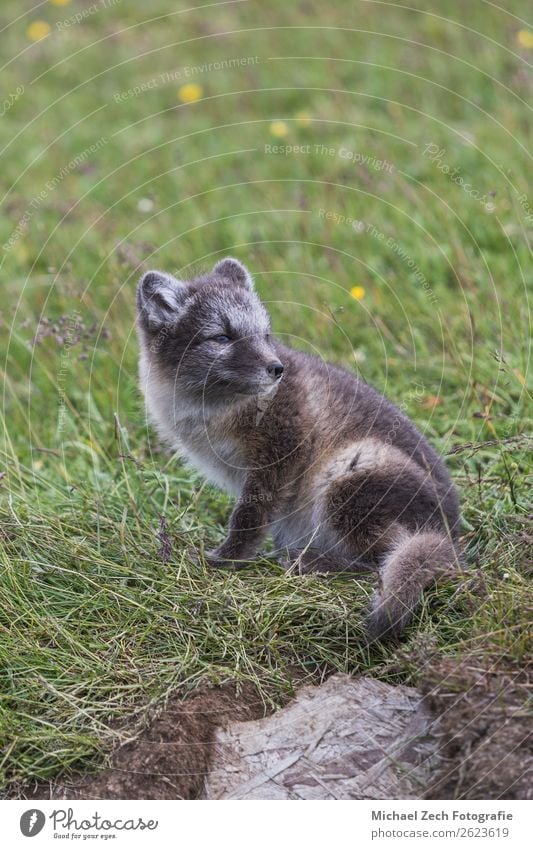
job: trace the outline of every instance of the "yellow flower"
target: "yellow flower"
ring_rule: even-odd
[[[308,112],[302,111],[296,114],[296,123],[300,126],[305,127],[309,126],[312,122],[311,116]]]
[[[360,286],[355,286],[351,288],[350,293],[353,298],[357,300],[361,300],[363,299],[365,295],[365,291],[364,287]]]
[[[60,7],[68,5],[71,1],[72,0],[49,0],[49,2],[56,6]]]
[[[270,126],[270,131],[271,135],[277,138],[285,137],[288,133],[288,128],[287,124],[283,121],[273,121]]]
[[[200,85],[191,83],[192,84],[186,84],[180,87],[178,93],[179,99],[184,103],[193,103],[199,100],[203,94],[203,90]]]
[[[49,35],[51,30],[50,26],[47,22],[40,20],[36,20],[29,25],[26,32],[28,38],[34,42],[40,41]]]
[[[524,29],[518,31],[516,38],[521,47],[532,49],[533,47],[533,31]]]

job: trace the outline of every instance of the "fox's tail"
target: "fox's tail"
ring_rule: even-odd
[[[423,590],[444,573],[450,573],[458,562],[458,556],[453,542],[444,532],[432,531],[422,531],[415,533],[403,532],[391,552],[387,554],[380,571],[381,587],[375,594],[367,622],[368,641],[381,640],[396,636],[408,623],[421,601]]]

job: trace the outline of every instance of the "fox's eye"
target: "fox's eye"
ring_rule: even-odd
[[[228,336],[224,334],[221,334],[214,337],[213,336],[213,341],[214,341],[221,344],[225,344],[231,341],[229,336]]]

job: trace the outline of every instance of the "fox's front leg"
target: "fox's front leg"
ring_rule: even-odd
[[[270,521],[271,506],[275,502],[272,492],[266,488],[261,482],[252,480],[247,482],[232,512],[227,536],[223,543],[214,550],[207,553],[206,558],[207,564],[213,567],[234,566],[238,567],[244,565],[242,561],[250,560],[256,553],[267,532]]]

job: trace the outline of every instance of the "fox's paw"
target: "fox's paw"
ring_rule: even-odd
[[[224,555],[219,549],[214,549],[214,550],[206,552],[204,558],[207,566],[214,569],[228,568],[232,568],[236,566],[233,560],[226,557]]]

